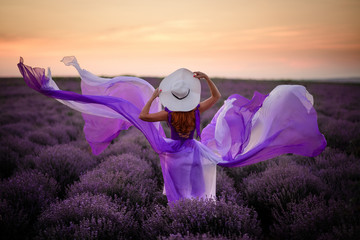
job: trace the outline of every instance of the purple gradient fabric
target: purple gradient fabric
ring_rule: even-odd
[[[159,155],[164,181],[164,190],[170,202],[185,198],[215,198],[216,186],[216,165],[227,167],[239,167],[263,161],[282,154],[291,153],[307,156],[316,156],[324,150],[326,143],[324,136],[319,132],[316,112],[313,106],[313,98],[302,85],[278,85],[268,96],[256,92],[251,100],[235,94],[229,97],[215,115],[210,124],[204,128],[201,134],[201,142],[195,139],[181,140],[170,139],[166,137],[160,124],[142,121],[137,117],[154,90],[150,84],[139,78],[130,77],[100,78],[81,68],[74,57],[64,57],[63,62],[67,65],[74,66],[80,74],[82,94],[60,90],[50,76],[45,76],[45,70],[24,65],[22,58],[18,65],[20,71],[29,87],[70,107],[83,113],[83,117],[85,121],[84,132],[94,154],[100,154],[108,145],[111,140],[117,137],[120,132],[134,126],[142,132],[152,147]],[[157,112],[162,108],[157,98],[151,106],[150,112]]]
[[[202,142],[216,153],[221,156],[222,161],[217,164],[224,167],[234,167],[243,166],[256,163],[282,154],[289,153],[312,157],[320,154],[326,146],[326,141],[323,135],[319,131],[317,123],[317,115],[313,105],[313,98],[302,85],[279,85],[266,96],[256,92],[250,101],[238,95],[231,95],[214,117],[211,122],[202,132]]]

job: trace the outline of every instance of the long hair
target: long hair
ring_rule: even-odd
[[[179,135],[180,137],[184,138],[188,138],[190,134],[191,131],[195,129],[195,112],[193,109],[192,111],[186,112],[171,112],[171,124]]]

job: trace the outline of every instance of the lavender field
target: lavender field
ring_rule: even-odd
[[[342,239],[359,239],[360,230],[360,84],[352,84],[270,81],[235,81],[216,79],[216,83],[224,98],[216,106],[202,115],[202,128],[207,125],[225,98],[235,92],[251,99],[254,91],[267,94],[278,84],[303,84],[314,97],[320,131],[325,135],[328,145],[322,154],[314,158],[292,155],[285,155],[263,162],[241,168],[217,168],[217,201],[193,200],[180,201],[170,208],[163,193],[163,180],[158,156],[137,129],[125,131],[99,156],[93,156],[82,132],[84,122],[81,115],[53,99],[48,98],[27,87],[22,79],[0,79],[0,102],[1,106],[0,125],[0,178],[0,225],[1,239],[247,239],[319,239],[323,240]],[[61,89],[80,92],[80,79],[55,79]],[[146,79],[156,87],[160,79]],[[204,85],[203,92],[208,92]]]

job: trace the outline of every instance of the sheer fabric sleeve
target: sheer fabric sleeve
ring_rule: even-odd
[[[282,154],[290,153],[312,157],[321,153],[324,149],[326,145],[326,141],[323,135],[319,132],[317,121],[317,114],[313,106],[313,97],[303,86],[297,85],[279,85],[268,95],[264,95],[256,92],[251,100],[249,100],[239,95],[233,95],[228,98],[216,114],[209,125],[203,129],[202,136],[202,143],[223,159],[217,164],[221,166],[232,167],[243,166],[263,161]]]
[[[78,94],[73,92],[60,90],[52,78],[49,70],[49,76],[45,76],[45,70],[42,68],[33,68],[24,64],[21,57],[18,67],[28,86],[41,93],[49,97],[53,98],[75,110],[82,112],[85,123],[84,130],[86,138],[90,145],[94,154],[99,154],[107,147],[111,140],[117,137],[121,130],[126,129],[131,126],[137,127],[145,136],[153,147],[155,151],[160,152],[167,148],[163,138],[165,135],[160,124],[145,122],[138,118],[140,111],[151,94],[154,89],[150,84],[140,78],[130,77],[118,77],[110,79],[100,78],[86,71],[81,69],[74,58],[70,61],[63,61],[68,65],[74,66],[78,71],[81,77],[81,82],[82,94]],[[152,113],[158,110],[161,107],[159,102],[154,102],[151,108]]]

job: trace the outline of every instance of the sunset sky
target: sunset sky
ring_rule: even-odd
[[[180,1],[164,0],[60,0],[0,0],[0,76],[20,76],[16,65],[20,56],[24,58],[25,64],[33,66],[51,67],[53,75],[60,76],[77,75],[75,69],[64,66],[60,61],[63,56],[75,55],[82,67],[96,74],[110,76],[128,74],[143,76],[165,76],[181,67],[202,71],[213,77],[273,79],[286,79],[360,77],[360,0],[221,0],[184,0]]]

